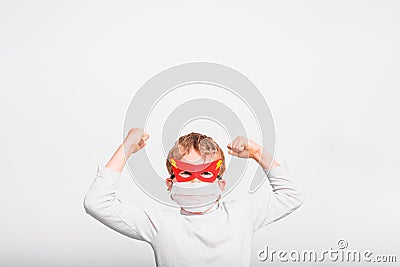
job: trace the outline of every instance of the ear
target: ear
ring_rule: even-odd
[[[173,179],[170,178],[166,178],[165,182],[168,189],[169,190],[171,190],[172,189]]]
[[[226,185],[226,181],[222,179],[223,180],[218,180],[218,184],[219,184],[221,190],[223,191],[224,190]]]

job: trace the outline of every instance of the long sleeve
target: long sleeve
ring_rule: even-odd
[[[251,218],[254,223],[254,229],[257,230],[262,227],[278,220],[288,215],[301,206],[303,202],[303,197],[291,180],[287,164],[285,162],[278,166],[272,167],[268,174],[268,169],[263,170],[268,177],[269,183],[264,183],[257,192],[250,196],[250,208]]]
[[[87,213],[105,225],[126,236],[151,243],[161,226],[160,216],[162,216],[163,210],[154,210],[148,209],[124,202],[116,196],[116,190],[118,181],[120,177],[121,173],[99,165],[95,179],[85,196],[83,204],[86,212]]]

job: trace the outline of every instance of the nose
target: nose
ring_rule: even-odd
[[[196,183],[203,182],[197,178],[192,179],[194,180],[188,181],[191,183]]]

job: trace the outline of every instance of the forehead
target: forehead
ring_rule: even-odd
[[[219,153],[216,153],[208,155],[204,155],[201,158],[201,154],[194,149],[192,148],[180,159],[175,158],[174,161],[175,165],[171,162],[173,166],[175,166],[179,169],[188,171],[192,172],[196,172],[201,171],[209,167],[215,161],[218,159]]]
[[[208,163],[213,161],[217,159],[218,155],[218,153],[213,154],[209,155],[206,155],[202,157],[201,154],[194,149],[190,149],[189,152],[184,155],[180,160],[182,162],[183,162],[196,165]]]
[[[220,163],[221,160],[220,159],[218,163],[217,161],[200,164],[192,164],[175,159],[171,159],[171,164],[177,168],[178,169],[187,171],[192,172],[197,172],[205,170],[209,168],[209,167],[213,168]]]

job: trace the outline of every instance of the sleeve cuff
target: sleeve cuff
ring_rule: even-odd
[[[118,172],[101,164],[98,164],[97,173],[98,175],[103,176],[108,176],[116,177],[116,178],[120,177],[121,173],[122,172]]]

